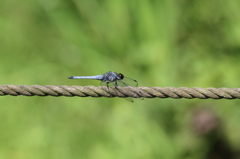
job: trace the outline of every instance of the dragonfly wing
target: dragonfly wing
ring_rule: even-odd
[[[125,76],[123,80],[118,80],[121,81],[126,85],[129,86],[137,87],[138,86],[138,82],[136,80],[126,77]]]
[[[115,87],[113,82],[109,82],[111,83],[108,83],[108,86],[111,87]],[[107,83],[108,82],[103,82],[102,80],[101,85],[102,86],[107,86]]]
[[[119,80],[117,81],[117,85],[121,87],[134,86],[136,87],[138,84],[136,80],[131,79],[128,81],[133,81],[132,84],[133,85],[131,85],[127,83],[126,84],[124,80]],[[133,103],[132,97],[131,99],[129,96],[129,98],[124,98],[129,101],[131,101],[128,99],[130,98],[132,101]],[[142,100],[145,98],[141,97],[139,98],[135,98],[138,99]],[[139,92],[141,94],[142,94],[140,90]]]
[[[126,83],[122,80],[118,80],[117,83],[117,85],[121,87],[126,87],[130,85]]]
[[[106,86],[106,82],[103,82],[102,80],[101,85],[102,86]]]
[[[133,99],[129,97],[125,98],[122,98],[130,102],[134,103]]]

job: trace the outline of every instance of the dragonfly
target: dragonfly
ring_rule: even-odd
[[[117,88],[118,86],[123,87],[128,87],[126,86],[136,87],[138,86],[138,82],[136,80],[126,77],[121,73],[118,73],[111,71],[102,75],[88,76],[71,76],[67,78],[72,79],[89,79],[100,80],[101,82],[101,86],[107,86],[107,87],[109,91],[109,85],[112,85],[112,83],[115,87],[115,89],[119,89]],[[130,98],[123,98],[131,102],[133,102],[134,101]],[[141,92],[138,93],[142,94]]]

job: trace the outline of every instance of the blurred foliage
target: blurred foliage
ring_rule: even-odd
[[[127,76],[138,80],[140,86],[179,87],[239,87],[240,67],[240,22],[239,18],[240,2],[235,0],[222,1],[192,0],[152,0],[134,1],[120,0],[51,0],[38,0],[34,1],[28,0],[19,1],[15,0],[0,0],[0,75],[1,84],[50,85],[99,85],[100,81],[82,80],[68,80],[67,76],[78,75],[96,75],[111,71],[120,72]],[[229,146],[228,148],[235,154],[240,151],[240,140],[239,129],[240,111],[239,100],[217,100],[155,99],[135,100],[134,104],[118,98],[110,99],[103,98],[29,97],[15,97],[5,96],[0,98],[0,158],[8,159],[45,158],[56,159],[102,158],[106,159],[131,158],[181,158],[194,159],[207,158],[216,141],[207,139],[193,131],[192,120],[196,109],[210,109],[219,117],[221,130],[217,130],[221,137],[225,139]]]

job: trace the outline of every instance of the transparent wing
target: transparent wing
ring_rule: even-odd
[[[102,86],[106,86],[106,82],[104,82],[102,81],[100,85]]]
[[[128,80],[133,83],[132,84],[132,85],[129,84],[124,81],[125,79],[124,77],[124,80],[118,80],[117,83],[118,86],[123,87],[132,86],[137,87],[138,85],[137,81],[129,78],[126,79]],[[123,98],[131,102],[133,102],[133,99],[129,97],[130,98]],[[139,98],[135,98],[138,99],[142,100],[145,98],[141,97]],[[142,94],[140,90],[139,92],[141,94]]]
[[[114,87],[114,83],[112,82],[110,83],[108,83],[109,88],[110,87]],[[107,86],[107,82],[103,82],[102,80],[101,85],[102,86]]]
[[[130,86],[129,85],[125,83],[121,80],[118,80],[117,82],[117,86],[124,87]]]
[[[130,102],[134,103],[133,99],[129,97],[127,98],[122,98]]]
[[[129,98],[122,98],[128,101],[133,103],[134,102],[132,98],[128,97]],[[108,84],[110,88],[111,87],[115,87],[114,83],[112,82]],[[101,82],[101,86],[107,86],[106,82]],[[122,86],[120,87],[124,87],[128,85],[124,85],[122,82],[121,84]],[[119,84],[118,83],[118,85],[119,85]]]
[[[137,87],[138,86],[138,82],[136,80],[126,77],[125,76],[123,80],[119,80],[116,82],[120,85],[119,86],[123,87],[130,86]]]
[[[117,83],[118,86],[123,87],[129,86],[130,85],[126,83],[121,80],[118,80]],[[128,101],[133,103],[134,102],[132,98],[128,97],[126,98],[122,98]],[[108,84],[110,88],[111,87],[115,87],[114,83],[115,85],[115,82],[112,82]],[[102,86],[107,86],[107,83],[106,85],[107,82],[103,82],[102,80],[101,85]],[[132,78],[131,80],[133,80]]]

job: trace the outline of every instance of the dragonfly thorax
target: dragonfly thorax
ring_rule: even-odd
[[[118,74],[114,72],[111,71],[106,73],[103,75],[103,80],[101,81],[106,82],[104,81],[114,82],[118,80],[122,80],[124,76],[120,73],[121,74]]]

